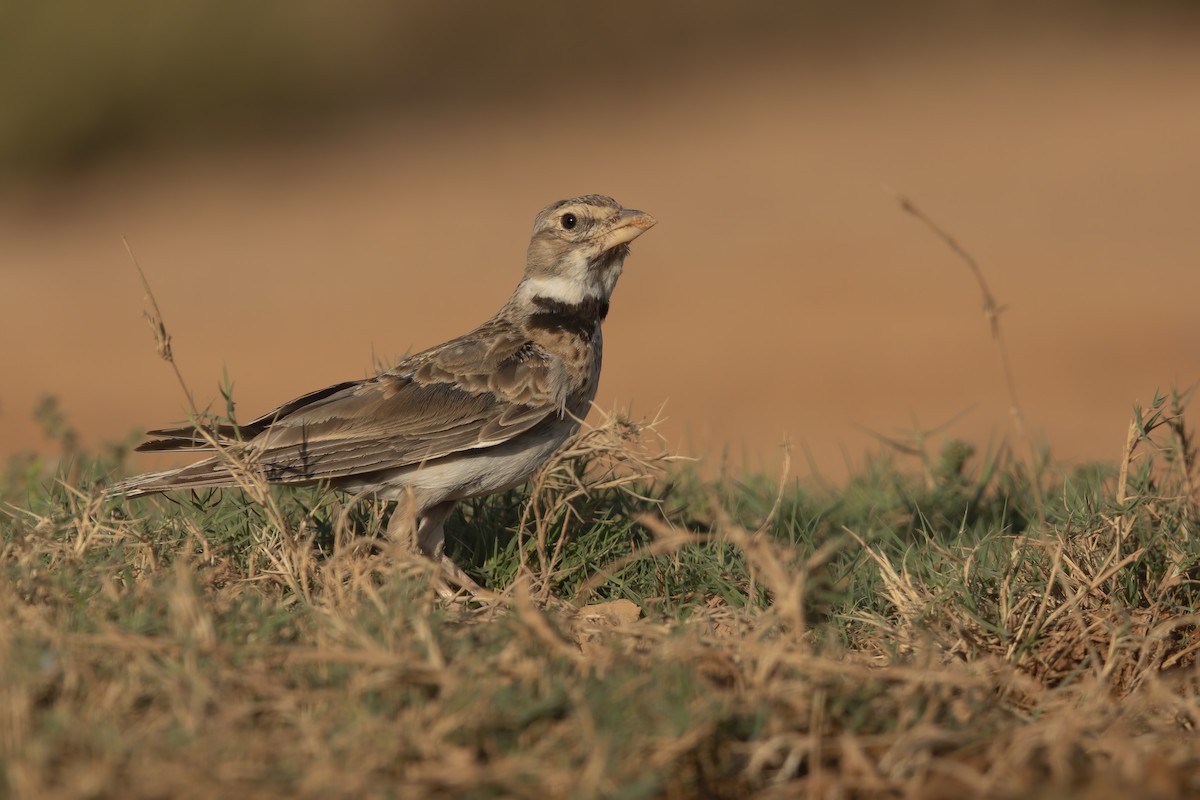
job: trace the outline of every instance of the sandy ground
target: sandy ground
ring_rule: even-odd
[[[599,191],[656,214],[661,224],[636,243],[609,316],[600,404],[650,416],[665,403],[667,438],[715,466],[727,448],[733,463],[775,469],[785,437],[807,449],[823,474],[838,477],[875,444],[859,425],[891,435],[960,417],[946,433],[984,443],[1013,437],[1002,374],[970,274],[942,243],[898,209],[883,183],[910,194],[976,255],[998,300],[1028,426],[1068,462],[1118,457],[1133,402],[1148,402],[1156,388],[1200,379],[1200,88],[1200,50],[1190,42],[1131,37],[1087,44],[1050,40],[899,58],[884,53],[836,62],[772,56],[739,68],[642,83],[590,103],[444,111],[416,120],[388,116],[303,144],[118,163],[75,183],[5,192],[0,208],[0,454],[47,447],[30,413],[39,395],[54,393],[88,444],[183,418],[184,398],[141,320],[143,294],[120,240],[126,234],[157,291],[184,374],[202,403],[214,400],[224,370],[232,377],[245,418],[319,385],[368,374],[373,363],[462,333],[495,311],[518,279],[533,213],[552,199]]]

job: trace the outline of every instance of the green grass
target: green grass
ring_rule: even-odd
[[[430,565],[382,539],[383,509],[316,490],[272,490],[269,504],[235,491],[128,502],[103,498],[100,485],[130,467],[124,446],[81,454],[53,412],[42,419],[72,450],[61,481],[48,480],[38,462],[13,460],[1,489],[6,511],[0,518],[0,781],[10,796],[275,796],[664,797],[827,796],[882,797],[1174,796],[1196,791],[1200,752],[1189,734],[1200,715],[1194,660],[1200,571],[1194,447],[1180,421],[1181,400],[1160,398],[1138,418],[1126,464],[1059,471],[1046,460],[1033,493],[1027,465],[953,441],[931,457],[879,457],[843,486],[814,486],[756,476],[710,482],[639,443],[633,427],[614,423],[591,433],[526,489],[462,504],[448,526],[453,557],[497,597],[452,605],[436,598]]]

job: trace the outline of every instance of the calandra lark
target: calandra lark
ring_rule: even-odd
[[[469,333],[406,358],[391,369],[362,380],[344,382],[303,395],[245,425],[223,425],[204,432],[194,427],[154,430],[138,451],[214,451],[213,441],[250,463],[268,482],[286,484],[324,482],[333,487],[397,502],[387,532],[394,540],[414,539],[421,552],[440,562],[461,583],[465,577],[444,555],[444,523],[456,501],[506,490],[525,482],[577,429],[596,393],[602,358],[601,326],[631,242],[656,223],[651,214],[624,208],[607,196],[589,195],[550,204],[536,216],[523,277],[510,298],[494,316]],[[228,455],[220,454],[178,469],[141,475],[117,484],[111,491],[131,496],[181,489],[237,486],[240,480]]]

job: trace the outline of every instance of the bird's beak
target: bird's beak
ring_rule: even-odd
[[[608,250],[623,244],[629,243],[656,224],[656,219],[651,215],[642,211],[631,209],[623,209],[611,230],[605,236],[603,242],[603,249]]]

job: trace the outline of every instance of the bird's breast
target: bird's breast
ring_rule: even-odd
[[[597,392],[602,364],[603,345],[600,327],[597,322],[594,333],[585,339],[578,337],[566,337],[559,342],[556,350],[561,366],[561,378],[559,386],[560,405],[576,417],[581,418],[586,415]]]

